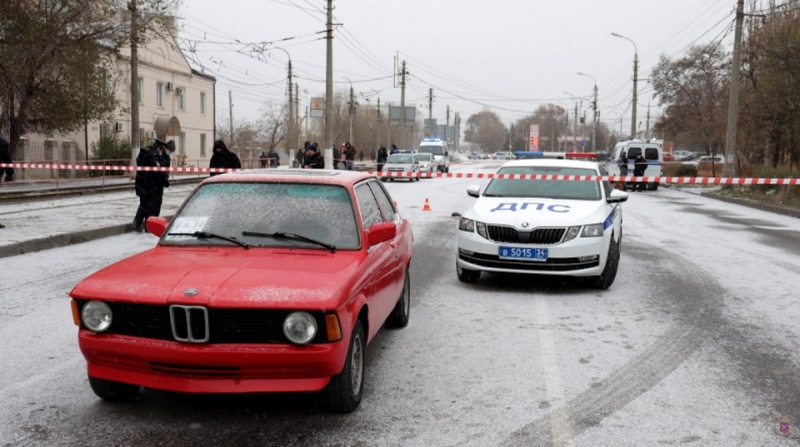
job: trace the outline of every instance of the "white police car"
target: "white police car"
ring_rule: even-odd
[[[482,271],[563,276],[588,277],[595,288],[605,289],[611,286],[615,278],[620,257],[620,246],[622,235],[622,209],[620,204],[628,199],[628,193],[614,189],[608,181],[493,178],[486,187],[472,186],[467,191],[469,195],[478,198],[473,207],[460,218],[457,239],[457,276],[463,282],[470,283],[478,280]],[[553,159],[533,159],[506,162],[496,174],[530,174],[594,176],[607,175],[606,168],[595,162]]]
[[[420,166],[415,154],[410,151],[402,151],[390,155],[384,164],[382,173],[381,180],[386,181],[392,181],[396,179],[402,179],[412,182],[420,180],[419,171]]]

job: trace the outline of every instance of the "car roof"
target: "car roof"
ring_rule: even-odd
[[[232,182],[261,182],[322,184],[337,185],[349,187],[363,180],[375,176],[364,172],[341,170],[315,169],[248,169],[207,178],[203,183]]]
[[[521,160],[514,160],[504,163],[500,168],[509,167],[534,167],[538,166],[549,167],[558,167],[577,168],[597,170],[599,165],[597,162],[581,160],[559,159],[523,159]]]

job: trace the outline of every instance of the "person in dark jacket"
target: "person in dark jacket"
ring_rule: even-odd
[[[0,136],[0,163],[13,163],[10,150],[10,145],[7,140]],[[14,169],[15,168],[8,167],[4,168],[0,168],[0,184],[4,181],[6,182],[13,181],[15,172]]]
[[[340,149],[334,146],[333,151],[333,169],[337,171],[340,162],[342,158],[342,153]],[[343,144],[342,147],[343,149]]]
[[[135,231],[142,232],[145,222],[148,217],[159,215],[162,202],[164,188],[169,186],[169,173],[155,170],[137,170],[135,180],[135,191],[141,200],[133,221],[133,227]],[[136,160],[137,167],[148,167],[153,168],[170,166],[170,159],[167,153],[168,145],[162,141],[156,140],[146,148],[141,148]]]
[[[268,154],[269,162],[269,164],[271,168],[276,168],[280,166],[280,157],[278,153],[276,152],[274,148],[271,148]]]
[[[386,161],[388,157],[388,153],[386,147],[382,146],[378,149],[377,156],[377,172],[381,172]]]
[[[308,148],[305,155],[304,164],[304,169],[324,169],[325,165],[324,159],[321,154],[320,155],[317,149],[317,143],[312,143]]]
[[[213,154],[210,161],[210,168],[242,169],[240,160],[236,154],[229,150],[222,140],[218,140],[214,142],[213,150]],[[215,176],[224,172],[211,172],[209,176]]]
[[[640,153],[635,156],[634,162],[634,176],[641,177],[645,175],[646,169],[648,165],[646,160]],[[640,181],[635,184],[633,189],[640,192],[644,190],[646,186],[645,182]]]
[[[343,146],[343,155],[345,162],[345,166],[346,170],[354,170],[354,165],[355,157],[357,152],[355,147],[348,141],[346,141]]]
[[[397,148],[396,144],[392,144],[390,154],[392,154],[399,153],[399,149]]]

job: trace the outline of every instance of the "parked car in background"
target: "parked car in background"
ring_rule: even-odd
[[[409,182],[420,181],[419,172],[420,166],[417,159],[418,154],[406,153],[397,153],[389,156],[383,168],[381,180],[386,181],[393,181],[396,179],[408,180]]]
[[[699,166],[703,164],[709,164],[713,163],[718,164],[725,164],[725,155],[713,155],[715,156],[705,155],[707,156],[702,156],[690,162],[692,164]]]
[[[434,174],[438,171],[437,164],[432,154],[428,153],[416,153],[415,156],[418,162],[419,166],[419,173],[427,175],[428,178],[432,174]]]
[[[676,150],[671,153],[676,161],[683,161],[689,158],[690,157],[694,154],[692,151],[684,150]]]
[[[408,324],[410,304],[409,268],[413,237],[410,223],[399,215],[387,190],[375,176],[360,172],[323,170],[269,170],[242,172],[210,177],[197,186],[172,219],[149,217],[145,229],[160,238],[155,247],[104,268],[80,282],[70,291],[73,320],[78,327],[78,345],[86,360],[90,386],[96,395],[107,401],[134,401],[141,387],[187,393],[321,392],[320,401],[329,410],[348,413],[358,408],[364,388],[365,350],[383,326],[402,327]]]

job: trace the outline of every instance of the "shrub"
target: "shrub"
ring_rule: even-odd
[[[92,158],[95,162],[102,161],[105,165],[128,166],[132,157],[131,145],[130,142],[121,140],[114,135],[101,138],[98,142],[92,144]],[[90,170],[90,176],[113,175],[124,175],[126,171],[109,171],[105,172]]]
[[[689,164],[679,163],[673,163],[671,164],[665,164],[663,167],[663,175],[669,177],[697,177],[697,167],[693,165]]]

